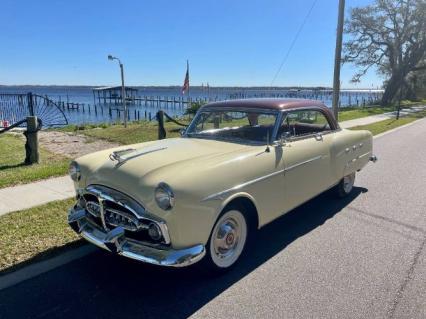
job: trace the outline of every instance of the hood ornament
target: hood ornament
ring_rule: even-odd
[[[122,155],[123,155],[136,151],[135,149],[129,148],[130,149],[126,149],[112,152],[109,156],[110,160],[113,161],[117,161],[119,163],[123,161]]]
[[[110,160],[113,161],[117,161],[117,162],[116,166],[120,166],[129,160],[140,156],[155,152],[162,150],[167,149],[167,147],[158,147],[152,148],[146,147],[148,148],[142,148],[144,149],[138,151],[138,150],[131,148],[112,152],[109,156]]]

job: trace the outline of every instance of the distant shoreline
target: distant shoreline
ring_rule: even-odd
[[[326,87],[320,86],[316,87],[310,86],[272,86],[274,87],[266,86],[208,86],[212,89],[234,90],[238,89],[245,90],[325,90],[327,91],[332,90],[332,87]],[[109,85],[29,85],[25,84],[23,85],[0,85],[0,91],[2,87],[3,88],[70,88],[85,88],[89,89],[101,87],[106,87]],[[168,86],[130,86],[139,89],[171,89],[182,88],[178,85],[170,85]],[[341,88],[341,91],[356,91],[383,92],[383,89],[372,88]],[[206,89],[206,86],[198,86],[191,86],[192,88],[197,89]]]

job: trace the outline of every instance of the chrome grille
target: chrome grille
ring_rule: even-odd
[[[90,201],[86,201],[85,206],[86,210],[95,217],[100,217],[101,212],[101,208],[99,203],[98,202]]]
[[[149,221],[144,222],[144,220],[139,218],[130,210],[124,206],[120,205],[116,202],[109,199],[99,199],[91,193],[83,194],[85,201],[85,210],[94,217],[93,221],[105,229],[108,230],[112,228],[120,226],[129,231],[136,231],[148,228]]]
[[[126,236],[134,236],[144,238],[147,236],[147,230],[152,222],[156,223],[162,231],[163,239],[160,241],[166,244],[170,243],[167,227],[163,221],[152,215],[146,212],[144,208],[137,202],[123,193],[117,191],[101,185],[90,185],[85,189],[80,190],[79,193],[81,199],[80,202],[84,202],[84,207],[90,217],[91,221],[107,231],[120,226],[128,232]]]
[[[140,229],[144,229],[148,228],[148,226],[139,221],[136,217],[129,214],[123,211],[118,210],[110,208],[106,208],[104,211],[104,219],[106,224],[109,225],[116,226],[114,227],[120,226],[127,230],[136,231]]]

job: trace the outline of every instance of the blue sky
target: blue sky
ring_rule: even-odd
[[[118,65],[107,60],[109,52],[121,58],[125,66],[126,83],[130,85],[182,85],[186,66],[186,58],[190,60],[190,74],[191,86],[209,82],[211,86],[269,86],[296,33],[314,0],[231,0],[205,0],[167,1],[163,0],[125,1],[88,1],[55,1],[49,0],[37,1],[3,0],[0,15],[1,45],[0,54],[0,84],[31,84],[104,85],[117,84],[119,77]],[[331,86],[332,82],[336,24],[338,0],[318,0],[313,10],[274,85]],[[382,80],[371,71],[360,84],[354,85],[349,82],[354,70],[350,66],[343,66],[341,78],[343,87],[358,87],[369,88],[381,85]],[[368,4],[372,0],[346,0],[346,8]]]

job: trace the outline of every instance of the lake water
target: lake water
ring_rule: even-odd
[[[26,93],[31,92],[38,95],[45,96],[56,102],[68,102],[84,104],[84,112],[82,107],[77,110],[69,110],[66,108],[63,110],[69,122],[74,124],[112,122],[117,120],[120,115],[119,106],[101,104],[94,100],[93,87],[69,86],[0,86],[0,93]],[[325,90],[274,88],[261,88],[191,87],[190,95],[192,100],[202,99],[213,100],[220,100],[240,98],[263,97],[280,97],[305,98],[319,100],[331,108],[332,94],[331,89]],[[160,108],[165,110],[169,115],[176,116],[183,115],[184,107],[177,105],[171,108],[170,104],[166,109],[166,104],[148,104],[140,103],[138,104],[129,106],[129,114],[130,120],[148,117],[153,117]],[[382,90],[342,90],[340,99],[341,107],[352,105],[362,105],[374,102],[380,98],[382,94]],[[139,90],[136,95],[141,98],[148,97],[167,99],[182,98],[181,87],[134,87]],[[188,96],[184,95],[182,99],[186,100]]]

